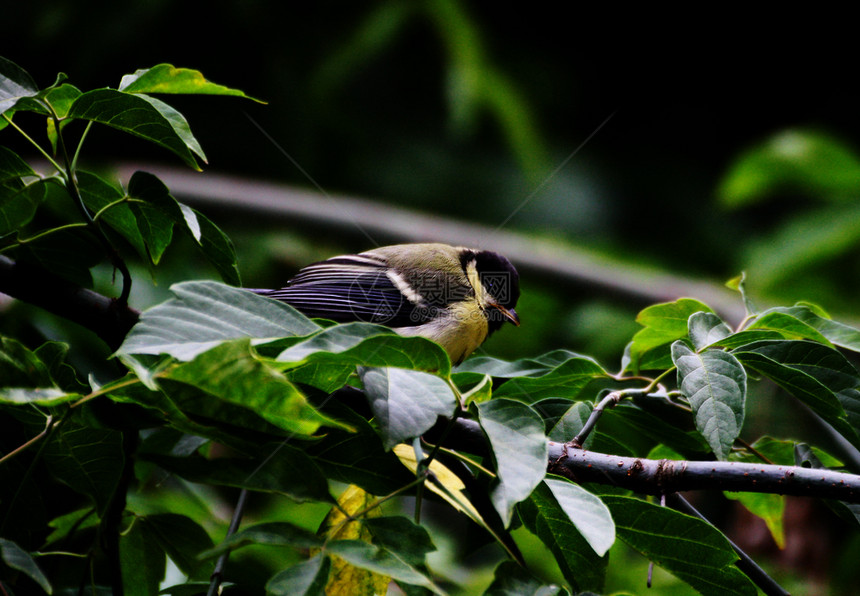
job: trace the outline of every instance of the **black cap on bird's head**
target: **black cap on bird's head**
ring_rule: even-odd
[[[506,320],[516,325],[520,324],[519,317],[514,309],[520,295],[519,276],[513,264],[505,257],[494,251],[474,251],[471,255],[464,255],[463,260],[475,261],[475,267],[484,290],[488,295],[487,300],[490,307],[486,312],[488,319],[490,333],[498,330]]]

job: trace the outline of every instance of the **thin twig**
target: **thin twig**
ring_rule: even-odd
[[[768,596],[788,596],[789,592],[784,589],[772,578],[751,558],[738,546],[734,542],[727,538],[730,544],[740,558],[735,565]],[[697,510],[683,497],[677,494],[668,494],[667,498],[673,508],[698,518],[712,525],[710,521]]]
[[[229,557],[230,549],[228,549],[219,556],[211,576],[207,596],[214,596],[219,593],[220,587],[223,580],[223,572]],[[237,502],[225,539],[229,538],[237,531],[242,519],[248,496],[248,490],[243,488],[240,492]]]

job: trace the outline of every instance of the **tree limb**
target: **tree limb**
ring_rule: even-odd
[[[548,471],[566,477],[579,483],[590,482],[621,487],[643,494],[657,495],[696,490],[717,490],[766,493],[833,499],[860,504],[860,476],[836,471],[800,467],[736,462],[656,460],[642,458],[617,456],[580,449],[564,443],[549,441]],[[481,455],[489,455],[483,434],[477,422],[463,418],[456,420],[445,446]],[[426,435],[431,442],[434,435],[438,434],[443,426],[441,421]]]

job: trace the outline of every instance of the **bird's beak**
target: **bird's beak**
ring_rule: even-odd
[[[520,320],[518,315],[513,308],[508,309],[496,303],[491,303],[491,305],[502,313],[506,319],[516,326],[520,326]]]

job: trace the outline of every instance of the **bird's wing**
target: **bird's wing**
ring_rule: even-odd
[[[386,325],[392,327],[404,327],[420,325],[431,319],[434,313],[434,307],[408,300],[388,274],[388,268],[384,261],[359,255],[337,257],[305,267],[282,288],[274,290],[251,290],[257,293],[286,302],[307,316],[328,319],[338,322],[362,321]]]

